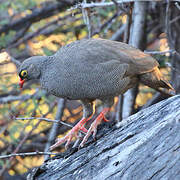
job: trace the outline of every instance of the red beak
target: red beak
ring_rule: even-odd
[[[25,81],[25,78],[23,81],[20,77],[20,81],[19,84],[21,90]]]

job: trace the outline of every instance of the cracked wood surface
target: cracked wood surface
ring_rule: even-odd
[[[175,96],[170,98],[141,111],[131,116],[121,123],[120,127],[106,129],[108,128],[101,129],[97,137],[98,141],[87,143],[87,146],[65,158],[60,157],[49,160],[36,170],[33,176],[30,174],[28,179],[34,179],[42,180],[46,179],[51,180],[62,179],[60,180],[77,179],[81,179],[85,180],[94,179],[94,180],[99,179],[101,180],[108,179],[126,180],[131,179],[135,180],[146,179],[167,179],[180,180],[180,96]]]

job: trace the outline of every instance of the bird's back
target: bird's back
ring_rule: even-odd
[[[129,66],[129,72],[131,75],[136,74],[141,74],[147,72],[152,71],[153,68],[158,66],[159,65],[157,61],[149,55],[144,53],[138,49],[135,48],[125,43],[114,41],[102,39],[85,39],[77,41],[76,41],[65,46],[60,49],[55,55],[55,56],[59,57],[59,59],[66,61],[82,63],[93,64],[103,63],[108,61],[115,60],[119,61],[119,63],[124,64],[128,64]]]

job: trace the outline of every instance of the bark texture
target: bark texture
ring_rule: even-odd
[[[139,112],[131,116],[117,125],[117,127],[106,128],[102,128],[97,135],[97,141],[87,143],[87,146],[74,153],[65,157],[56,157],[45,162],[41,167],[34,169],[32,173],[28,175],[28,179],[35,179],[42,180],[46,179],[51,180],[62,179],[60,180],[73,179],[81,179],[85,180],[94,179],[119,179],[124,180],[131,179],[135,180],[144,179],[171,179],[176,180],[180,179],[180,100],[180,96],[174,96]]]

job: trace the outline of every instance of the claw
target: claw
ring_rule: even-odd
[[[72,139],[72,136],[70,136],[67,140],[67,141],[65,145],[65,149],[67,150],[70,143]]]
[[[103,121],[105,122],[109,122],[109,121],[104,115],[103,117]]]
[[[83,139],[80,145],[80,147],[83,147],[85,143],[88,139],[91,134],[93,133],[93,138],[95,139],[96,134],[97,132],[97,128],[98,126],[101,122],[103,120],[106,122],[110,121],[105,118],[105,114],[111,109],[109,108],[104,108],[103,110],[91,125],[87,133]]]
[[[51,146],[50,147],[50,151],[64,143],[66,140],[66,136],[62,138],[58,138],[56,141],[56,143]]]
[[[65,137],[57,139],[56,143],[50,147],[50,150],[52,150],[57,147],[64,143],[65,142],[66,142],[65,147],[65,149],[67,149],[72,140],[73,136],[74,137],[78,138],[78,132],[81,131],[85,133],[89,132],[88,131],[84,126],[84,124],[91,118],[85,119],[87,118],[83,118],[82,120],[78,122],[79,123],[75,125],[72,129]]]
[[[49,148],[52,150],[57,147],[66,142],[65,147],[65,149],[67,149],[72,140],[73,136],[74,137],[78,138],[78,133],[80,130],[87,134],[85,136],[82,141],[79,147],[83,147],[85,143],[88,139],[91,134],[93,134],[93,136],[94,140],[97,132],[97,128],[99,124],[103,121],[107,122],[110,121],[106,119],[105,114],[111,109],[109,108],[104,108],[103,110],[91,125],[88,131],[84,126],[85,124],[92,116],[88,118],[84,118],[74,127],[72,129],[65,137],[57,139],[57,142]]]
[[[97,128],[95,128],[93,132],[93,138],[95,141],[95,137],[97,132]]]

